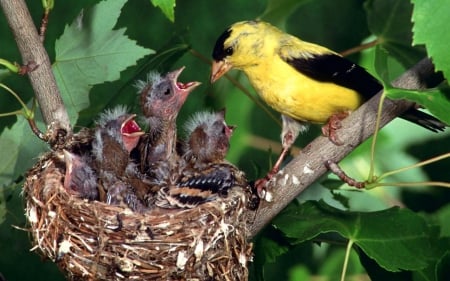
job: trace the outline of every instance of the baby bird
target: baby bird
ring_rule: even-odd
[[[146,176],[142,181],[145,184],[136,185],[136,194],[150,207],[154,206],[155,195],[161,186],[169,185],[174,179],[175,171],[176,167],[179,160],[176,151],[176,141],[177,137],[176,120],[177,116],[189,93],[193,91],[201,83],[197,82],[182,83],[177,81],[179,76],[184,69],[184,67],[162,76],[155,72],[150,72],[146,81],[137,81],[136,86],[140,95],[140,105],[147,124],[149,128],[149,132],[144,136],[139,144],[138,148],[140,163],[140,172]]]
[[[340,126],[340,121],[366,101],[383,89],[382,85],[370,74],[366,70],[327,48],[303,41],[291,35],[285,33],[268,23],[259,21],[243,21],[232,25],[220,35],[215,44],[212,55],[213,59],[211,81],[214,82],[232,68],[242,70],[247,76],[252,85],[263,100],[275,110],[282,114],[283,127],[281,135],[283,150],[279,158],[267,178],[273,176],[278,170],[284,157],[300,132],[306,130],[309,123],[326,124],[321,131],[335,144],[340,144],[335,132]],[[401,117],[420,125],[432,131],[441,131],[447,126],[435,118],[412,107]],[[267,179],[257,183],[260,187]]]
[[[130,189],[126,179],[127,175],[126,170],[133,170],[134,163],[130,159],[130,152],[137,146],[139,139],[144,133],[134,119],[137,115],[128,113],[126,107],[119,106],[111,110],[107,110],[100,115],[95,132],[92,148],[95,166],[102,184],[107,193],[105,201],[109,204],[119,204],[123,199],[120,195],[126,193]]]
[[[68,193],[74,193],[81,198],[92,200],[98,200],[99,194],[97,184],[97,177],[94,171],[91,167],[88,158],[77,155],[66,150],[63,150],[64,155],[64,159],[66,166],[66,170],[64,180],[64,188],[70,192]]]
[[[176,81],[185,67],[168,73],[162,77],[157,73],[153,72],[148,75],[147,81],[137,81],[136,86],[140,95],[140,105],[147,124],[149,128],[149,132],[143,139],[139,148],[141,160],[141,171],[148,171],[151,164],[160,161],[167,161],[175,154],[176,140],[176,118],[189,93],[193,91],[200,83],[196,82],[183,83]]]
[[[182,159],[180,163],[180,172],[176,184],[165,187],[160,190],[158,194],[156,205],[165,208],[192,208],[200,204],[214,200],[219,196],[226,196],[231,188],[238,186],[247,190],[248,186],[244,173],[239,170],[233,165],[224,159],[229,149],[229,141],[235,126],[228,126],[225,121],[225,111],[221,111],[216,113],[202,112],[196,114],[186,123],[185,127],[188,137],[182,150]]]

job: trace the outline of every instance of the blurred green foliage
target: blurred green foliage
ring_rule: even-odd
[[[414,6],[407,0],[348,0],[344,1],[322,0],[291,1],[262,0],[252,1],[236,0],[215,2],[204,0],[176,2],[174,17],[170,17],[173,0],[163,1],[126,1],[114,29],[126,28],[124,35],[142,47],[157,52],[140,59],[134,67],[134,61],[129,61],[129,67],[120,72],[120,79],[98,84],[85,93],[88,107],[80,111],[75,128],[90,126],[100,111],[118,104],[125,104],[138,113],[137,98],[133,84],[136,79],[145,79],[147,71],[156,69],[162,72],[186,65],[180,81],[199,81],[203,84],[189,97],[179,116],[180,125],[195,111],[227,108],[227,123],[239,125],[234,134],[228,159],[245,171],[251,180],[263,175],[278,154],[280,128],[279,123],[267,114],[227,80],[222,79],[212,87],[209,82],[210,60],[214,41],[228,25],[240,20],[262,18],[305,40],[321,44],[337,51],[343,51],[376,38],[380,39],[380,47],[387,51],[386,56],[389,80],[396,77],[430,51],[440,69],[447,75],[449,64],[444,62],[448,57],[444,37],[449,24],[445,17],[446,13],[433,15],[433,25],[428,19],[433,8],[417,1]],[[404,231],[402,224],[411,221],[420,224],[420,242],[414,241],[408,244],[412,250],[429,245],[427,255],[408,256],[409,252],[400,250],[377,254],[377,262],[373,261],[374,256],[356,245],[350,255],[347,276],[360,276],[360,280],[382,280],[447,280],[449,259],[445,249],[450,249],[448,225],[450,193],[447,189],[426,186],[406,188],[382,187],[367,191],[356,191],[336,183],[333,177],[325,177],[308,189],[271,224],[255,238],[254,261],[251,265],[251,280],[307,280],[314,277],[323,280],[336,280],[340,277],[347,238],[353,239],[358,236],[338,235],[339,227],[332,224],[331,228],[325,228],[320,219],[362,230],[348,222],[344,223],[339,209],[366,220],[364,230],[372,236],[379,235],[379,241],[388,241],[386,235],[391,237]],[[0,143],[4,160],[0,170],[0,271],[7,280],[64,280],[63,276],[51,262],[42,260],[34,253],[29,251],[31,246],[27,233],[11,226],[26,227],[20,191],[24,173],[46,147],[37,140],[20,117],[0,118]],[[395,120],[381,131],[377,144],[376,167],[377,174],[409,165],[448,152],[450,133],[434,134],[401,120]],[[45,43],[52,62],[56,62],[58,55],[55,43],[82,10],[92,8],[98,1],[57,1],[51,13]],[[395,182],[416,182],[430,180],[450,182],[448,159],[422,168],[396,175],[388,180]],[[364,179],[367,175],[370,143],[365,142],[342,162],[342,168],[356,179]],[[13,89],[25,102],[30,102],[34,93],[26,77],[14,75],[0,68],[0,81]],[[0,58],[20,62],[20,55],[4,16],[0,16],[0,32],[2,39]],[[392,221],[386,220],[386,230],[381,223],[371,224],[370,216],[376,211],[383,210],[395,205],[408,208],[413,211],[394,215]],[[375,74],[374,63],[375,51],[371,49],[351,55],[350,59],[362,65]],[[19,109],[19,103],[1,90],[0,95],[0,113]],[[39,25],[43,11],[40,1],[27,1],[34,22]],[[299,139],[296,146],[303,147],[320,132],[314,127]],[[252,93],[255,93],[242,73],[234,71],[232,75]],[[404,254],[418,264],[404,266],[400,257]],[[386,266],[391,257],[403,265],[397,268]],[[445,12],[450,6],[444,0],[435,2]],[[306,202],[321,200],[332,207],[321,209],[317,203]],[[404,246],[407,241],[399,237],[399,244]],[[432,107],[442,102],[430,102],[427,106]],[[412,47],[411,41],[424,45]],[[306,233],[316,234],[301,238]],[[316,216],[317,221],[307,221]],[[400,267],[401,272],[391,272]],[[302,211],[302,218],[295,216]],[[118,63],[112,59],[109,64]],[[412,14],[415,25],[411,24]]]

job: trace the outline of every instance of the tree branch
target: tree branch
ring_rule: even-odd
[[[374,133],[378,106],[381,92],[360,107],[342,122],[342,128],[338,132],[339,137],[345,145],[337,146],[330,142],[326,137],[320,136],[305,147],[300,154],[284,167],[267,185],[267,189],[271,197],[271,202],[262,201],[250,229],[252,238],[285,207],[302,192],[326,172],[325,161],[330,160],[338,162],[351,152],[361,143]],[[406,72],[392,83],[395,87],[407,89],[422,89],[433,86],[442,81],[434,71],[434,67],[429,59],[424,59]],[[413,103],[403,100],[393,100],[385,99],[380,125],[382,127],[411,107]]]
[[[63,128],[69,131],[71,130],[69,118],[65,108],[51,68],[51,64],[47,53],[41,41],[24,0],[0,0],[1,5],[6,18],[13,33],[20,52],[22,57],[23,64],[34,63],[38,66],[35,70],[28,72],[28,75],[41,110],[44,120],[47,125],[56,122]]]

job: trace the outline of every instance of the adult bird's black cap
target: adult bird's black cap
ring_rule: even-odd
[[[214,60],[219,61],[232,54],[229,52],[233,50],[228,48],[225,51],[224,43],[229,37],[232,31],[231,29],[228,29],[224,32],[223,32],[217,40],[214,47],[213,51],[212,56]]]

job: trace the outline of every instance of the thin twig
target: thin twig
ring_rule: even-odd
[[[357,53],[375,46],[380,43],[380,40],[378,38],[374,40],[367,43],[362,44],[352,48],[346,50],[340,53],[343,57],[348,56],[354,53]]]
[[[45,38],[45,36],[47,29],[49,16],[50,10],[46,9],[45,8],[44,13],[42,17],[41,24],[39,31],[39,34],[41,42],[44,42]]]
[[[38,138],[46,142],[48,141],[48,137],[41,131],[39,129],[36,124],[35,120],[30,118],[27,120],[32,131]]]

